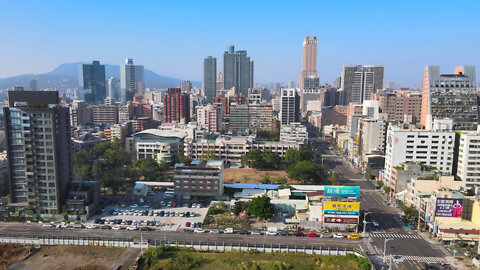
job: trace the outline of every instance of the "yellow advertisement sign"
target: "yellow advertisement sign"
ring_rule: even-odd
[[[341,202],[331,201],[327,201],[325,202],[324,203],[324,214],[329,215],[359,215],[360,206],[360,202]]]

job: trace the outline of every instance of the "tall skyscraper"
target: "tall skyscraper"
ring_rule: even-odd
[[[79,67],[79,85],[81,97],[84,100],[90,105],[103,104],[106,97],[105,71],[105,66],[101,65],[99,61],[93,61],[92,64],[81,64]]]
[[[108,79],[107,88],[108,98],[114,99],[118,102],[121,102],[122,100],[122,96],[120,84],[120,80],[116,79],[118,78],[111,77]]]
[[[143,95],[144,90],[145,86],[144,77],[144,66],[140,65],[133,65],[133,59],[127,57],[125,64],[120,66],[120,83],[122,95],[122,99],[121,100],[124,105],[128,101],[132,101],[134,96],[138,94]]]
[[[384,70],[384,66],[380,65],[344,65],[341,77],[341,91],[343,94],[343,104],[347,105],[351,102],[356,102],[361,103],[365,100],[370,100],[373,94],[383,89]]]
[[[475,130],[478,123],[478,106],[476,82],[476,71],[474,66],[456,66],[454,74],[440,74],[440,66],[426,66],[424,73],[424,77],[422,101],[421,116],[421,125],[427,129],[431,129],[431,124],[436,119],[449,118],[453,120],[453,130]]]
[[[11,199],[13,203],[19,203],[25,207],[51,214],[63,212],[67,190],[67,186],[73,178],[71,163],[72,165],[71,151],[72,151],[68,108],[59,106],[59,101],[58,91],[8,91],[9,107],[4,108],[6,128],[9,184]]]
[[[250,57],[247,56],[247,51],[244,50],[236,51],[233,45],[230,45],[224,55],[223,71],[224,81],[223,79],[225,89],[230,89],[235,86],[235,92],[241,94],[245,97],[249,96],[248,95],[248,88],[253,88],[254,75],[254,62],[250,61]]]
[[[302,70],[300,74],[299,87],[300,91],[304,89],[304,79],[312,76],[314,77],[318,77],[317,68],[317,46],[318,48],[317,39],[315,36],[307,36],[303,42],[303,51],[302,66]]]
[[[36,76],[35,76],[31,78],[29,82],[29,90],[33,91],[37,91],[38,89],[38,80]]]
[[[203,67],[203,79],[202,86],[206,100],[207,103],[212,103],[214,97],[216,97],[217,84],[216,75],[216,58],[211,56],[208,56],[208,57],[204,59]]]
[[[180,87],[182,92],[185,93],[190,93],[192,88],[192,85],[191,81],[186,80],[188,81],[184,81],[180,83]]]
[[[188,94],[182,93],[180,88],[168,88],[166,92],[163,97],[164,110],[163,111],[163,118],[165,123],[176,123],[187,124],[190,119],[190,97]]]
[[[281,88],[280,113],[281,125],[287,125],[291,123],[300,121],[300,100],[297,89],[293,88]]]

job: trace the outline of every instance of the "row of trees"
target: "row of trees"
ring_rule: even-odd
[[[259,149],[255,149],[248,152],[242,158],[242,163],[247,166],[251,168],[260,169],[278,169],[280,166],[281,160],[279,155],[269,150],[263,151]]]
[[[245,211],[250,214],[258,218],[263,219],[271,218],[274,213],[274,206],[271,204],[269,196],[264,195],[253,198],[250,202],[242,201],[236,201],[232,209],[235,216],[239,216],[243,212]]]
[[[313,149],[309,147],[303,147],[299,150],[293,149],[289,149],[286,151],[285,158],[290,164],[287,168],[286,171],[290,179],[298,181],[304,184],[322,184],[323,180],[323,170],[320,164],[318,164],[318,161],[321,160],[321,156],[314,153]]]
[[[101,182],[102,187],[111,189],[112,193],[115,194],[125,187],[125,179],[129,179],[134,181],[142,179],[148,181],[152,181],[162,179],[162,171],[166,168],[166,164],[160,165],[151,158],[140,159],[133,162],[133,158],[132,153],[127,152],[118,140],[97,144],[91,149],[78,151],[73,154],[73,168],[74,178],[78,180],[93,179]]]

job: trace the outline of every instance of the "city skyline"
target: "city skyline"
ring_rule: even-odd
[[[0,51],[4,52],[4,66],[0,68],[0,78],[29,73],[37,74],[49,71],[60,63],[97,60],[103,63],[120,64],[123,58],[130,57],[160,74],[187,80],[199,81],[202,77],[202,59],[209,54],[219,59],[227,46],[231,44],[248,51],[251,58],[255,60],[255,82],[265,83],[295,80],[298,84],[298,75],[301,70],[302,40],[309,35],[318,36],[318,72],[321,83],[332,83],[341,72],[343,65],[358,64],[362,65],[377,64],[386,66],[385,80],[413,84],[423,79],[422,73],[426,65],[455,66],[460,64],[475,65],[480,57],[472,53],[479,38],[472,35],[478,22],[474,12],[479,4],[472,1],[467,4],[455,6],[448,3],[415,3],[415,9],[408,3],[394,4],[372,1],[366,4],[354,3],[308,3],[310,10],[322,12],[322,20],[317,20],[315,16],[306,16],[297,3],[274,5],[267,1],[253,4],[221,3],[214,1],[198,3],[194,2],[151,4],[131,6],[126,2],[118,2],[114,5],[106,3],[96,3],[97,9],[88,9],[94,2],[71,3],[53,2],[29,3],[28,8],[21,3],[3,3],[4,10],[10,10],[0,20],[5,25],[4,36],[15,42],[6,42],[0,45]],[[433,41],[447,31],[456,31],[459,38],[438,43]],[[237,22],[229,20],[225,10],[234,9],[248,19]],[[197,15],[209,9],[217,15],[199,20]],[[174,13],[169,10],[184,10],[182,20],[171,20]],[[288,12],[293,20],[283,20],[277,15]],[[135,20],[124,20],[123,14],[128,10]],[[359,27],[370,30],[367,39],[363,31],[357,31]],[[23,19],[18,21],[14,14],[23,14]],[[462,27],[457,27],[456,21],[462,21]],[[106,14],[101,11],[108,8],[110,12]],[[410,14],[407,21],[404,14]],[[33,38],[36,42],[26,42]],[[448,19],[444,16],[448,10]]]

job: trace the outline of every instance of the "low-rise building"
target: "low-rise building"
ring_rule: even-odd
[[[185,199],[189,199],[193,197],[199,198],[204,197],[217,197],[223,195],[224,175],[224,165],[223,160],[210,160],[204,165],[200,162],[192,162],[192,165],[187,166],[181,163],[175,164],[174,175],[174,189],[176,195],[180,195]]]
[[[411,180],[413,178],[433,177],[436,173],[435,169],[418,164],[410,163],[402,163],[402,164],[393,168],[391,173],[390,186],[392,197],[398,197],[397,194],[401,193],[407,189],[407,185]]]
[[[301,144],[305,144],[308,140],[308,136],[307,127],[298,122],[293,122],[291,123],[286,125],[282,125],[280,129],[280,141],[285,142],[292,142]]]
[[[154,129],[148,129],[132,135],[132,138],[128,138],[127,141],[132,140],[132,143],[127,143],[127,146],[131,144],[136,152],[137,159],[145,158],[149,157],[158,162],[163,161],[170,163],[174,162],[176,156],[183,155],[184,147],[184,139],[188,136],[186,132],[173,131]]]
[[[96,136],[87,133],[73,140],[74,151],[79,151],[88,149],[92,149],[95,145],[99,143],[105,142],[108,140],[106,139],[100,138]]]

